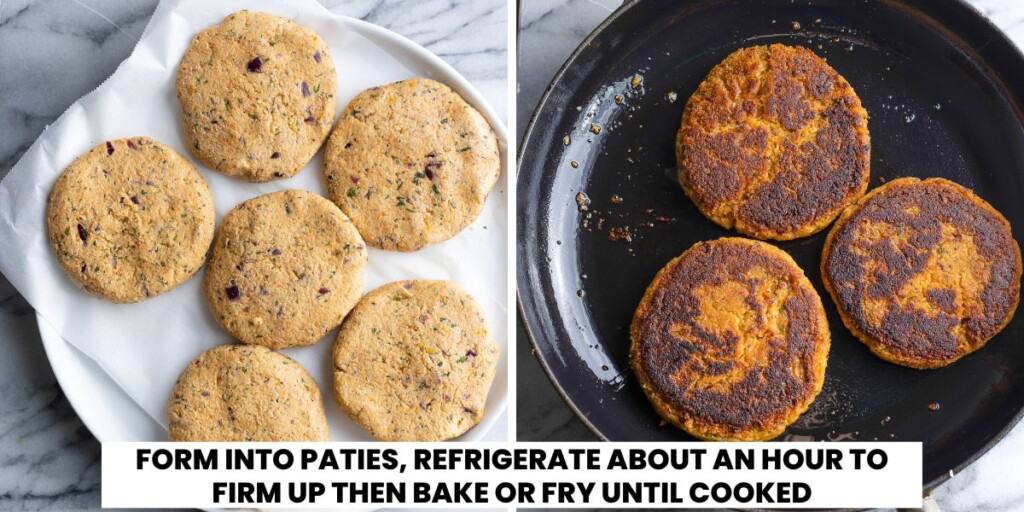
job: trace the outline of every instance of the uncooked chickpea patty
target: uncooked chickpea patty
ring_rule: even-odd
[[[175,84],[182,115],[183,133],[194,156],[210,167],[224,174],[258,182],[293,176],[312,158],[327,137],[334,120],[336,84],[336,72],[328,46],[317,34],[289,19],[266,13],[242,10],[226,16],[219,24],[201,31],[193,38],[178,67]]]
[[[244,343],[261,345],[274,349],[311,345],[338,325],[359,300],[363,287],[363,273],[367,260],[366,248],[354,225],[335,205],[325,198],[306,190],[285,190],[259,196],[239,204],[225,215],[217,232],[204,281],[208,303],[215,318],[234,337]]]
[[[169,436],[172,441],[208,442],[217,441],[327,441],[329,437],[324,409],[317,383],[303,367],[290,358],[261,346],[221,345],[205,352],[191,362],[178,378],[168,404]]]
[[[787,240],[807,236],[823,229],[848,205],[863,195],[868,183],[870,164],[870,142],[866,112],[850,84],[822,59],[806,48],[777,45],[744,48],[733,52],[712,70],[688,101],[676,139],[678,179],[683,189],[705,216],[724,227],[760,239]]]
[[[500,354],[498,346],[489,336],[481,308],[469,294],[452,283],[444,281],[410,280],[388,283],[368,293],[345,319],[333,349],[335,399],[341,408],[377,439],[387,441],[440,441],[458,437],[482,420],[487,396],[495,375]]]
[[[1018,306],[1021,265],[1020,248],[1012,236],[1008,220],[970,190],[943,178],[900,178],[874,190],[844,212],[827,237],[821,262],[823,281],[834,300],[845,325],[878,356],[893,363],[918,368],[934,368],[947,365],[980,348],[1008,324]]]
[[[103,142],[80,156],[63,171],[50,192],[47,208],[47,224],[50,243],[61,266],[72,280],[87,291],[118,303],[137,302],[170,290],[188,279],[201,268],[213,237],[215,214],[213,199],[207,183],[191,163],[168,146],[148,137],[134,137]]]
[[[788,254],[764,242],[738,238],[725,238],[696,244],[661,269],[645,293],[635,313],[631,328],[631,360],[642,388],[660,415],[675,425],[697,437],[710,440],[764,440],[778,436],[810,406],[823,384],[831,337],[821,300],[804,274]]]
[[[365,90],[355,97],[343,112],[325,146],[324,158],[326,183],[330,198],[351,218],[368,245],[382,249],[410,252],[453,237],[472,223],[482,211],[488,194],[497,181],[501,170],[501,160],[497,138],[485,118],[447,85],[425,78],[414,78]]]

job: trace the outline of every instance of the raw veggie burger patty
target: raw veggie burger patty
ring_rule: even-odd
[[[804,274],[788,254],[764,242],[740,238],[725,238],[697,243],[659,271],[645,293],[635,313],[631,327],[631,362],[642,388],[661,417],[698,438],[713,440],[765,440],[778,436],[808,408],[822,388],[830,344],[830,333],[821,300]]]
[[[414,280],[389,283],[367,294],[352,311],[343,324],[333,349],[335,398],[344,411],[378,439],[389,441],[438,441],[458,437],[482,420],[487,395],[495,374],[499,353],[498,345],[489,337],[481,310],[472,297],[451,282]]]
[[[318,35],[288,19],[268,14],[243,10],[227,16],[220,24],[200,32],[192,41],[179,66],[176,81],[176,89],[183,116],[184,133],[192,153],[208,166],[225,174],[253,181],[263,181],[292,176],[310,160],[328,135],[334,117],[336,84],[335,68],[327,46]]]
[[[201,267],[213,236],[215,215],[211,192],[200,173],[184,157],[162,144],[145,136],[108,141],[95,147],[76,159],[59,177],[49,195],[47,214],[49,238],[59,263],[72,280],[88,291],[116,302],[136,302],[171,289],[189,278]]]
[[[870,144],[867,113],[850,84],[822,59],[806,48],[777,45],[744,48],[734,52],[714,67],[687,102],[676,140],[678,179],[685,192],[707,218],[722,226],[759,239],[787,240],[807,236],[825,228],[846,206],[864,194],[869,180]]]
[[[174,441],[210,442],[271,441],[328,441],[329,434],[323,405],[317,384],[307,371],[289,357],[258,346],[222,345],[205,352],[191,362],[179,377],[173,390],[168,406],[169,436]]]
[[[329,200],[307,191],[286,190],[260,196],[239,204],[225,216],[218,230],[205,279],[206,294],[213,314],[224,328],[241,342],[276,348],[302,346],[314,343],[339,324],[361,296],[367,253],[364,243],[349,219]]]
[[[330,196],[354,222],[369,245],[387,250],[412,251],[433,243],[449,239],[470,224],[479,214],[500,173],[500,157],[496,137],[485,119],[450,88],[433,80],[417,78],[369,89],[354,97],[340,117],[325,147],[325,172]]]
[[[1017,308],[1020,290],[1021,255],[1007,219],[967,188],[941,178],[900,178],[875,189],[844,212],[827,237],[821,261],[822,278],[846,326],[879,357],[893,363],[918,368],[934,368],[947,365],[980,348],[1008,324]]]

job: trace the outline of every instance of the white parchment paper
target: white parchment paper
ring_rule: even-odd
[[[321,153],[293,178],[258,185],[230,178],[202,166],[186,149],[173,80],[180,60],[194,34],[242,7],[288,17],[318,33],[330,45],[338,76],[338,111],[362,89],[414,76],[428,76],[451,86],[488,117],[506,153],[504,127],[470,84],[441,60],[401,37],[364,22],[334,15],[313,0],[272,1],[268,0],[164,0],[157,9],[134,52],[103,85],[77,101],[41,135],[0,184],[0,271],[66,340],[97,362],[150,416],[166,427],[166,403],[177,376],[191,359],[214,345],[233,342],[210,315],[201,288],[202,272],[170,292],[137,304],[119,305],[92,296],[79,289],[61,270],[47,242],[45,212],[49,190],[64,168],[86,150],[108,139],[144,135],[160,140],[191,160],[209,183],[214,196],[218,220],[235,205],[257,195],[287,188],[301,188],[324,194]],[[409,254],[370,249],[365,292],[389,281],[411,278],[450,279],[467,289],[483,306],[492,336],[503,348],[498,374],[488,399],[484,423],[463,438],[479,439],[504,407],[507,390],[508,267],[507,262],[507,168],[476,223],[452,239]],[[320,382],[333,440],[364,440],[370,437],[333,404],[330,352],[334,331],[314,346],[283,351],[301,363]]]

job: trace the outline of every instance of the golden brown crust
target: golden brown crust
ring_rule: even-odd
[[[850,84],[822,59],[807,49],[776,44],[738,49],[716,66],[688,100],[676,140],[678,179],[685,192],[705,216],[722,226],[760,239],[786,240],[806,236],[825,228],[847,205],[865,193],[870,170],[870,140],[867,122],[868,115]]]
[[[641,386],[661,416],[698,438],[713,440],[763,440],[778,436],[807,409],[822,388],[830,343],[829,329],[821,301],[804,274],[788,254],[766,243],[740,238],[725,238],[696,244],[662,268],[649,286],[634,315],[631,330],[631,361]]]
[[[48,198],[47,217],[49,239],[58,261],[70,278],[89,292],[119,303],[136,302],[169,290],[189,279],[202,265],[213,236],[215,214],[212,195],[203,177],[190,162],[170,148],[148,137],[134,137],[103,142],[82,155],[66,168],[54,185]]]
[[[827,236],[821,263],[822,280],[836,305],[844,324],[880,358],[902,365],[921,369],[943,367],[980,348],[1008,324],[1018,306],[1022,255],[1006,218],[967,188],[941,178],[900,178],[875,189],[845,211]]]
[[[304,368],[288,357],[260,346],[222,345],[206,351],[191,362],[178,378],[168,404],[169,436],[172,441],[236,441],[327,441],[329,437],[326,418],[317,383]]]

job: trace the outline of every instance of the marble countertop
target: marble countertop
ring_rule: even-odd
[[[521,138],[533,110],[553,75],[581,41],[621,3],[616,0],[522,0],[518,56],[517,138]],[[1024,421],[993,449],[962,473],[958,474],[934,491],[933,496],[943,511],[1024,511]],[[530,346],[520,324],[517,349],[517,439],[521,441],[597,440],[594,436],[563,402],[532,355]],[[1019,0],[969,0],[1020,45],[1024,47],[1024,3]]]
[[[130,53],[158,2],[154,0],[0,0],[0,177],[5,175],[39,134],[75,100],[99,85]],[[5,356],[0,357],[0,510],[86,510],[100,507],[100,445],[80,421],[64,397],[44,353],[31,307],[20,297],[4,277],[0,276],[0,345]],[[479,89],[500,116],[507,119],[507,3],[503,0],[450,0],[442,2],[423,2],[416,0],[320,0],[334,12],[370,21],[414,40],[450,63]],[[508,434],[505,419],[500,419],[488,439],[506,439]]]

